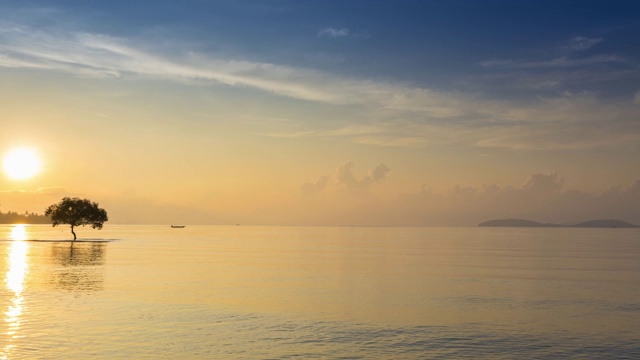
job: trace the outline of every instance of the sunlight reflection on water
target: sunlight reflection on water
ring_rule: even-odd
[[[22,224],[17,224],[12,227],[9,237],[12,240],[19,241],[23,241],[28,239],[27,231],[26,230],[26,226]]]
[[[15,347],[14,340],[20,337],[19,333],[21,322],[21,317],[24,311],[23,306],[24,297],[22,295],[25,277],[28,271],[27,257],[28,249],[28,243],[24,242],[27,237],[24,225],[15,225],[11,232],[11,239],[15,241],[11,243],[8,253],[8,270],[5,277],[5,286],[13,293],[9,304],[6,311],[4,320],[7,327],[6,333],[7,337],[6,343],[3,347],[0,353],[0,358],[5,359],[10,359]]]

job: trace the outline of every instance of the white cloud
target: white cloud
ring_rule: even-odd
[[[336,28],[327,27],[320,30],[317,35],[319,37],[332,37],[330,38],[348,37],[350,34],[350,30],[345,28],[338,29]]]

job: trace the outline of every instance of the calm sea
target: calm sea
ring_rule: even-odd
[[[190,226],[180,230],[164,226],[107,226],[101,231],[77,228],[79,238],[93,241],[72,243],[57,241],[71,237],[66,227],[1,225],[0,230],[0,359],[393,359],[640,359],[640,229],[420,228],[369,228]]]

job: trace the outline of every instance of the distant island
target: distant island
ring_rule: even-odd
[[[542,223],[534,221],[521,219],[498,219],[494,220],[489,220],[481,223],[477,226],[484,227],[568,227],[591,228],[637,228],[638,226],[624,221],[612,219],[589,220],[576,224],[564,225],[552,223]]]
[[[0,224],[51,224],[51,220],[46,216],[34,213],[26,212],[22,214],[12,211],[4,213],[0,211]]]

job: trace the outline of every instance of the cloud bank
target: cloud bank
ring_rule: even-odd
[[[339,166],[336,170],[334,176],[322,176],[315,182],[304,183],[301,187],[301,192],[304,197],[312,196],[316,196],[322,193],[327,189],[331,187],[340,192],[352,195],[362,195],[368,193],[374,184],[384,181],[390,172],[390,168],[384,164],[380,164],[369,171],[367,175],[359,179],[355,175],[353,170],[355,166],[354,162],[350,161]]]
[[[640,225],[640,179],[626,189],[617,185],[602,193],[590,193],[567,188],[565,182],[558,173],[535,173],[517,186],[486,185],[480,188],[456,186],[444,193],[434,193],[425,185],[417,191],[399,194],[391,199],[383,199],[376,196],[374,188],[367,188],[368,196],[348,197],[339,185],[346,185],[349,194],[359,193],[360,187],[374,179],[375,168],[362,180],[355,180],[351,171],[353,163],[345,163],[338,168],[334,178],[335,186],[327,186],[326,182],[315,192],[313,197],[305,197],[293,207],[295,214],[286,214],[302,224],[312,225],[330,224],[348,226],[352,224],[367,226],[474,226],[485,220],[504,218],[523,218],[542,222],[575,223],[583,220],[610,218],[624,220]],[[378,169],[381,182],[389,170],[385,165],[379,165]]]
[[[384,180],[391,169],[385,165],[381,164],[371,170],[367,176],[360,180],[356,179],[352,171],[354,166],[353,162],[347,162],[338,168],[335,176],[338,182],[346,188],[350,192],[361,192],[366,191],[374,184]]]

